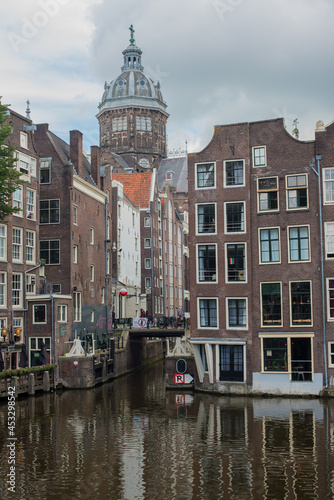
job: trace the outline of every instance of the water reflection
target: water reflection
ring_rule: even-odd
[[[221,397],[204,394],[165,391],[163,365],[159,364],[149,369],[88,391],[70,391],[49,394],[19,400],[16,404],[16,495],[7,491],[5,479],[8,473],[7,412],[5,403],[0,405],[0,478],[0,498],[5,499],[100,499],[112,500],[199,499],[257,500],[324,499],[334,497],[333,453],[334,405],[333,400]]]

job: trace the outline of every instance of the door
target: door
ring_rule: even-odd
[[[237,381],[239,382],[244,381],[244,371],[243,350],[243,346],[231,345],[221,345],[220,348],[220,381]]]

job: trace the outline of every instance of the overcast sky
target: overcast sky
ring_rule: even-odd
[[[2,4],[0,23],[0,93],[3,103],[11,105],[13,110],[25,115],[27,98],[31,103],[31,117],[35,123],[48,122],[51,130],[68,142],[70,130],[77,129],[83,132],[85,149],[100,142],[96,116],[105,81],[110,82],[120,74],[123,61],[122,51],[129,45],[129,25],[134,24],[136,44],[143,50],[142,61],[145,74],[160,82],[163,96],[170,116],[167,126],[169,148],[184,148],[187,140],[189,151],[199,151],[211,140],[214,125],[284,117],[287,129],[291,133],[293,120],[298,117],[301,140],[313,139],[316,120],[323,120],[325,125],[334,119],[334,101],[333,92],[334,0],[28,0],[13,0]]]

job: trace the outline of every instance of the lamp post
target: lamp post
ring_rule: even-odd
[[[317,171],[315,168],[315,163],[310,161],[310,166],[317,177],[318,181],[319,214],[320,234],[321,263],[321,278],[322,300],[322,312],[323,334],[323,345],[324,365],[325,387],[329,386],[328,385],[327,360],[326,337],[326,326],[325,303],[325,289],[324,266],[324,260],[323,237],[322,207],[321,186],[320,165],[321,155],[316,155],[317,167]]]

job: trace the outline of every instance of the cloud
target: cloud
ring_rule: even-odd
[[[31,100],[32,116],[35,121],[50,122],[50,128],[67,140],[69,130],[79,128],[88,135],[85,147],[98,141],[97,107],[102,95],[105,80],[109,82],[120,74],[123,61],[122,51],[128,46],[130,37],[129,26],[134,24],[136,44],[143,50],[142,61],[147,74],[160,81],[162,92],[170,114],[168,125],[169,147],[175,148],[183,147],[187,139],[189,151],[203,148],[212,137],[214,124],[219,124],[259,120],[285,115],[288,131],[293,117],[298,117],[302,139],[312,139],[315,123],[320,118],[326,123],[332,120],[334,112],[332,86],[334,69],[332,63],[334,5],[331,0],[180,0],[66,0],[17,0],[7,5],[0,21],[0,54],[5,70],[1,76],[1,92],[6,102],[11,102],[14,109],[24,114],[26,98]],[[22,42],[18,51],[14,50],[10,34],[22,35],[29,25],[34,35]]]

